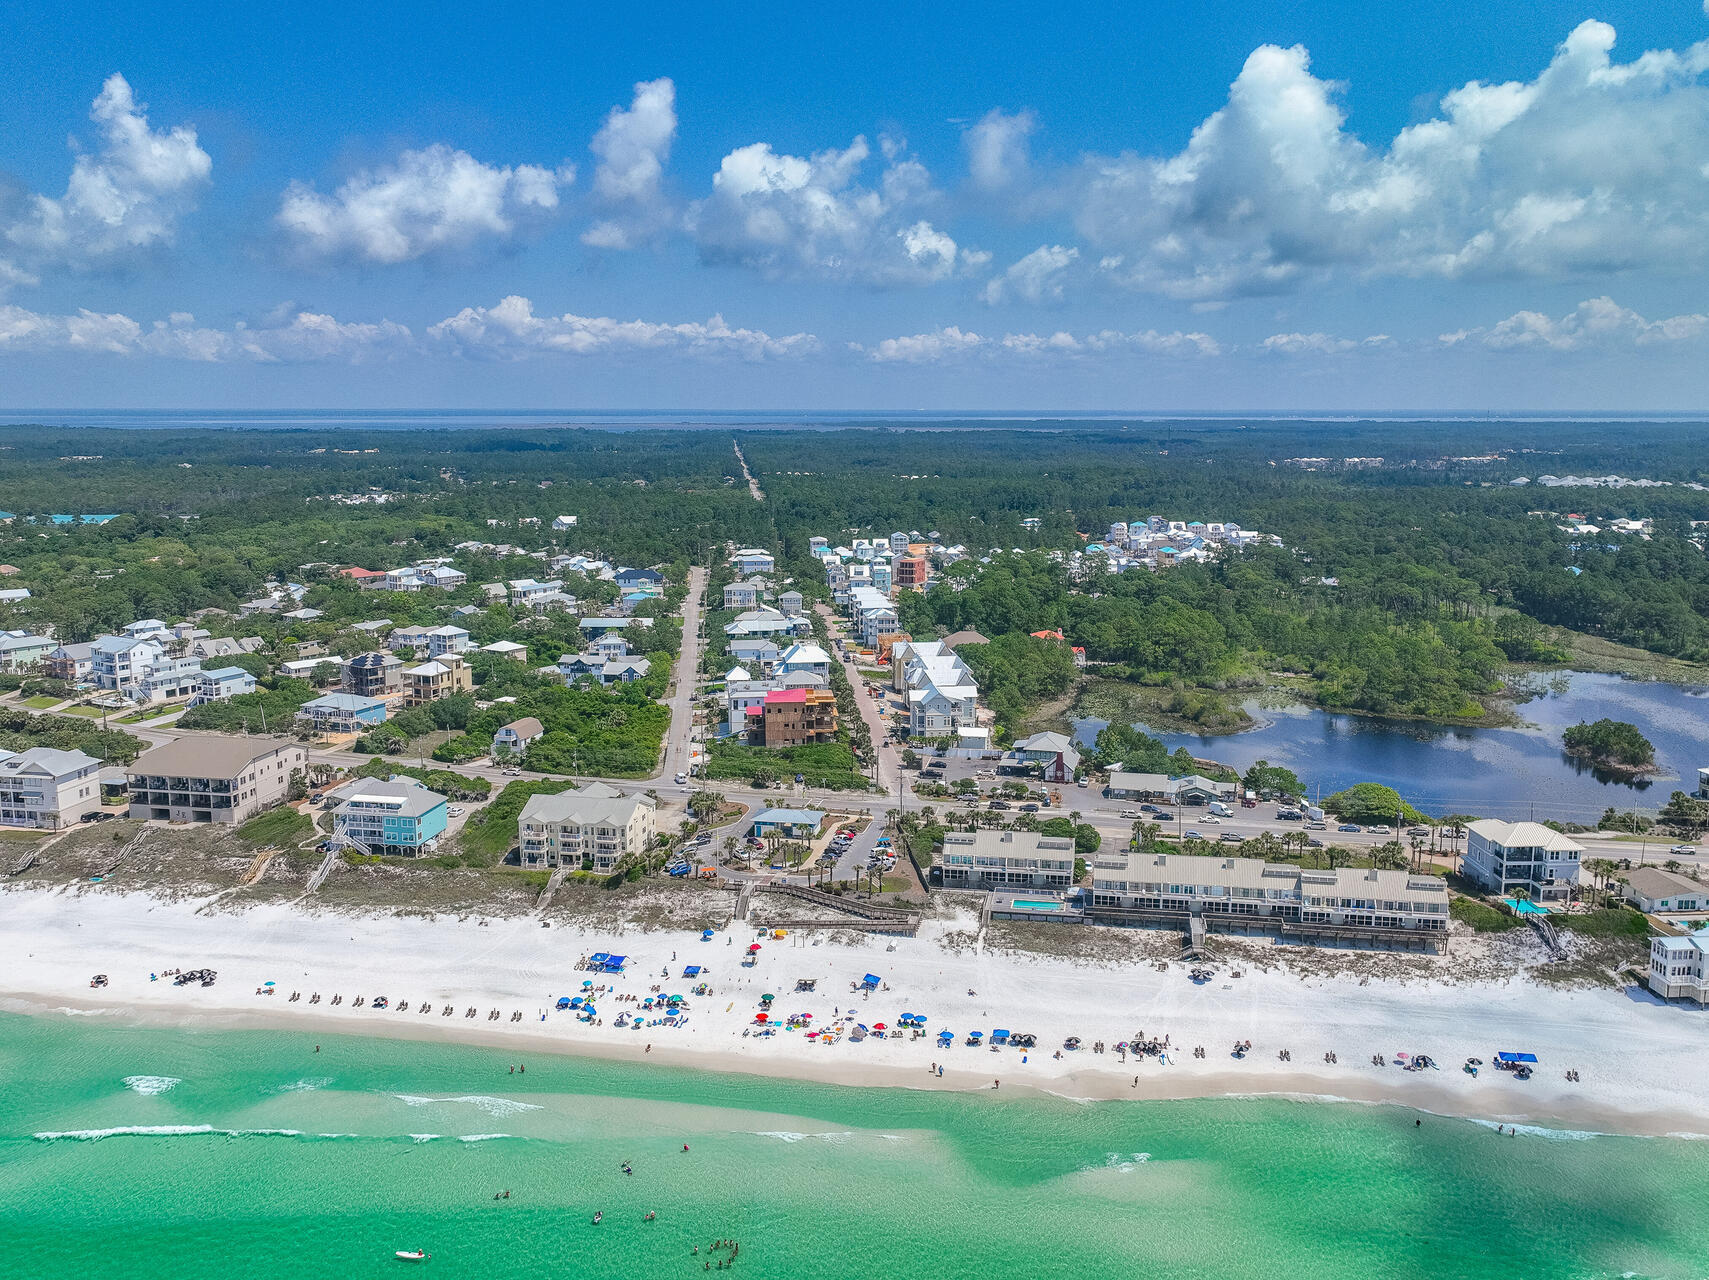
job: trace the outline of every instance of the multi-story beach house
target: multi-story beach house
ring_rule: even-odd
[[[526,747],[544,736],[544,726],[538,718],[526,717],[506,724],[495,732],[492,741],[492,755],[497,758],[522,754]]]
[[[87,810],[100,810],[100,761],[79,751],[35,746],[22,752],[0,752],[0,826],[55,830],[78,821]]]
[[[98,688],[130,696],[141,684],[149,669],[160,660],[164,652],[164,645],[161,639],[153,637],[106,635],[97,638],[91,645],[91,679]]]
[[[402,673],[405,695],[405,706],[414,708],[459,693],[473,691],[472,671],[460,655],[447,653],[426,663],[407,668]]]
[[[345,665],[342,675],[342,685],[346,692],[368,698],[378,698],[396,692],[401,688],[404,663],[392,652],[372,651],[355,656]]]
[[[14,674],[30,670],[42,664],[48,655],[58,646],[52,638],[19,631],[0,634],[0,673]]]
[[[975,832],[948,831],[944,833],[941,865],[944,888],[962,889],[1005,889],[1022,888],[1049,891],[1065,891],[1073,885],[1076,848],[1073,837],[1045,836],[1032,831],[982,830]]]
[[[196,706],[209,702],[224,700],[238,695],[256,692],[257,685],[254,675],[245,669],[237,667],[225,667],[212,670],[203,670],[189,705]]]
[[[306,773],[308,758],[306,748],[285,739],[209,734],[199,734],[171,741],[144,753],[125,770],[131,800],[129,814],[134,819],[194,823],[239,823],[287,799],[293,775]]]
[[[348,734],[359,733],[366,728],[384,723],[387,717],[387,704],[381,700],[344,692],[333,692],[318,697],[302,704],[297,713],[297,719],[318,733]]]
[[[1709,926],[1684,936],[1657,936],[1652,938],[1647,984],[1652,991],[1666,999],[1689,999],[1701,1005],[1709,1002]]]
[[[432,849],[447,828],[447,798],[411,778],[396,778],[389,780],[361,779],[336,793],[343,798],[334,811],[334,835],[356,846],[362,852],[387,856],[413,856]]]
[[[1462,873],[1490,891],[1509,897],[1519,890],[1532,901],[1539,903],[1566,901],[1579,883],[1581,846],[1564,835],[1536,822],[1511,823],[1490,819],[1472,823],[1467,830],[1467,845],[1462,861]]]
[[[523,867],[589,867],[599,873],[610,873],[624,856],[641,854],[653,839],[656,827],[656,802],[644,793],[628,795],[606,784],[595,782],[576,790],[550,795],[530,796],[519,817],[519,861]]]

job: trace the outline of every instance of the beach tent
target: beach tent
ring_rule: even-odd
[[[1008,1042],[1010,1035],[1010,1031],[1006,1029],[993,1029],[991,1033],[991,1042],[997,1044],[1003,1044]]]
[[[1498,1052],[1495,1056],[1497,1060],[1502,1062],[1535,1064],[1539,1061],[1534,1054],[1523,1052]]]
[[[698,965],[690,965],[685,967],[683,974],[684,978],[698,976],[702,971],[702,967]]]

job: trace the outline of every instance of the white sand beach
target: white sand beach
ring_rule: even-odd
[[[928,921],[918,937],[817,943],[809,933],[765,939],[752,969],[740,964],[757,931],[638,931],[606,936],[524,917],[491,920],[314,914],[284,903],[222,913],[133,893],[0,892],[0,1009],[51,1016],[102,1016],[206,1028],[252,1026],[485,1043],[527,1053],[577,1053],[867,1086],[1047,1091],[1072,1098],[1179,1098],[1236,1094],[1309,1095],[1401,1104],[1496,1122],[1634,1134],[1709,1133],[1709,1080],[1696,1067],[1706,1015],[1631,992],[1555,989],[1522,983],[1458,983],[1308,977],[1220,965],[1213,981],[1195,986],[1183,965],[1113,965],[945,948],[944,935],[967,921]],[[808,1039],[800,1030],[753,1035],[760,995],[775,993],[774,1014],[812,1013],[814,1027],[829,1027],[841,1009],[869,1027],[910,1011],[927,1016],[927,1038]],[[683,1027],[617,1028],[614,1020],[653,988],[690,997]],[[1475,1079],[1460,1069],[1469,1056],[1490,1062],[1499,1049],[1534,1052],[1541,1064],[1527,1083],[1486,1068]],[[613,989],[599,1001],[600,1026],[552,1009],[590,978]],[[1036,1050],[967,1048],[965,1033],[1000,1028],[1037,1035]],[[1120,1060],[1113,1046],[1138,1034],[1172,1040],[1167,1062]],[[578,959],[601,950],[628,955],[627,973],[611,979],[577,971]],[[151,971],[217,969],[214,988],[150,980]],[[1400,1054],[1430,1054],[1440,1070],[1403,1071]],[[394,1008],[352,1007],[353,998],[383,995]],[[883,979],[873,994],[850,991],[867,972]],[[1058,1054],[1067,1036],[1079,1036],[1087,1048]],[[939,1048],[936,1032],[955,1031],[954,1047]],[[795,993],[801,978],[818,980],[814,994]],[[1230,1053],[1241,1039],[1254,1046],[1243,1060]],[[680,976],[689,963],[704,967],[699,980]],[[697,980],[711,983],[710,996],[690,995]],[[108,974],[110,986],[90,989],[93,973]],[[280,994],[255,994],[269,980]]]

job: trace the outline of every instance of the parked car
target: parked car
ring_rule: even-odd
[[[1202,833],[1195,829],[1190,829],[1185,832],[1185,838],[1190,839],[1205,839]]]
[[[1005,800],[995,799],[989,802],[988,808],[991,810],[1008,810],[1012,806]]]
[[[1341,825],[1336,829],[1340,832],[1349,833],[1359,833],[1362,829],[1358,824],[1346,823]]]
[[[1429,836],[1431,832],[1430,828],[1422,826],[1415,826],[1408,829],[1407,834],[1411,836]]]
[[[1324,841],[1314,838],[1307,840],[1307,847],[1316,849],[1320,849],[1324,847]]]
[[[1313,821],[1307,825],[1307,830],[1322,831],[1328,831],[1328,823],[1321,821]]]
[[[1392,834],[1392,829],[1386,825],[1377,825],[1369,828],[1371,833],[1378,834]]]
[[[515,768],[507,768],[502,771],[502,776],[520,777],[522,774],[522,770]]]
[[[1142,815],[1142,810],[1125,809],[1119,811],[1118,816],[1125,819],[1140,819]]]
[[[459,806],[450,806],[447,811],[449,816],[454,817],[462,816],[465,811],[463,807]]]
[[[1079,788],[1084,789],[1088,787],[1088,781],[1082,777],[1081,779],[1077,780],[1076,785]]]
[[[1243,843],[1243,837],[1234,832],[1224,832],[1219,834],[1219,840],[1224,843]]]
[[[1021,812],[1035,813],[1039,811],[1040,807],[1038,803],[1026,803],[1021,806]]]

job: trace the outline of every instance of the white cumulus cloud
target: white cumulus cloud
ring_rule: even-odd
[[[967,154],[970,181],[977,190],[989,193],[1004,191],[1025,183],[1030,175],[1030,138],[1037,128],[1037,115],[1029,109],[1011,114],[995,108],[963,132],[963,143]]]
[[[1687,341],[1702,336],[1709,327],[1709,316],[1695,312],[1652,321],[1605,296],[1583,301],[1574,310],[1558,318],[1530,310],[1519,311],[1489,328],[1467,329],[1441,335],[1439,341],[1448,347],[1473,341],[1497,350],[1541,349],[1559,351],[1575,351],[1590,347],[1647,346]]]
[[[34,282],[34,272],[42,267],[63,265],[82,266],[172,242],[179,219],[191,209],[212,171],[212,160],[200,146],[194,128],[182,125],[166,130],[154,130],[125,77],[116,73],[108,77],[91,106],[90,117],[99,130],[99,146],[76,156],[64,195],[57,198],[32,193],[9,208],[0,204],[0,239],[15,261],[0,260],[0,285]]]
[[[987,304],[997,305],[1011,295],[1033,304],[1062,301],[1064,291],[1064,275],[1080,256],[1077,248],[1046,244],[1034,250],[1008,267],[1004,273],[989,280],[980,295]]]
[[[759,330],[732,328],[717,314],[706,322],[664,323],[574,315],[536,316],[531,299],[512,295],[491,307],[469,307],[429,328],[429,336],[469,355],[512,359],[544,351],[580,355],[622,351],[678,351],[694,354],[731,355],[750,360],[800,355],[818,348],[817,339],[805,333],[774,337]]]
[[[670,221],[671,213],[663,191],[663,176],[677,128],[674,83],[668,78],[636,83],[630,107],[613,109],[590,145],[598,159],[593,180],[594,195],[607,207],[607,215],[583,233],[582,241],[594,247],[617,250],[632,248],[660,233]]]
[[[383,264],[398,264],[438,251],[466,247],[478,241],[510,239],[524,219],[545,216],[558,208],[560,190],[574,181],[574,166],[491,166],[442,143],[403,152],[391,163],[355,174],[329,196],[302,182],[293,182],[284,194],[276,221],[301,253],[314,258],[349,258]]]
[[[1165,157],[1126,153],[1088,158],[1081,167],[1076,221],[1081,234],[1104,254],[1110,280],[1187,301],[1287,290],[1338,271],[1353,274],[1569,276],[1641,268],[1700,267],[1709,261],[1709,203],[1702,183],[1709,157],[1709,41],[1678,51],[1653,51],[1621,64],[1611,58],[1616,32],[1604,23],[1587,20],[1570,33],[1546,68],[1528,82],[1468,83],[1443,97],[1437,117],[1402,130],[1386,148],[1369,146],[1346,128],[1337,84],[1313,76],[1305,48],[1264,46],[1253,52],[1231,87],[1226,105],[1199,124],[1183,150]]]
[[[1064,330],[1048,334],[1012,333],[994,339],[952,325],[933,331],[885,339],[871,346],[851,343],[851,348],[874,362],[928,364],[974,354],[990,357],[1003,354],[1021,357],[1089,357],[1128,354],[1204,357],[1222,355],[1225,348],[1206,332],[1123,331],[1107,329],[1079,337]]]
[[[872,152],[864,137],[857,137],[847,148],[801,157],[777,152],[767,143],[754,143],[726,154],[714,178],[712,193],[696,204],[689,219],[704,261],[737,263],[773,277],[816,278],[882,285],[919,284],[945,279],[955,271],[962,252],[954,239],[923,215],[937,201],[929,173],[896,142],[881,139],[884,167],[875,186],[859,181]]]
[[[45,314],[0,304],[0,352],[91,352],[133,357],[151,357],[207,363],[262,362],[358,361],[408,350],[414,341],[408,327],[386,320],[375,323],[340,322],[330,316],[304,311],[279,326],[253,327],[241,323],[227,330],[198,326],[192,315],[180,312],[146,325],[120,313],[105,314],[83,309],[74,314]]]
[[[1258,345],[1264,353],[1284,355],[1336,355],[1362,349],[1368,350],[1392,345],[1393,339],[1387,334],[1370,335],[1362,339],[1345,338],[1321,332],[1291,332],[1272,335]]]

